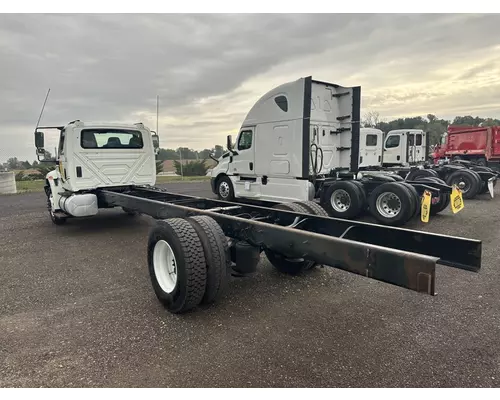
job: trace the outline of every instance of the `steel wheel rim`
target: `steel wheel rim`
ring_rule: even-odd
[[[391,192],[385,192],[379,195],[376,201],[376,206],[377,212],[381,215],[386,218],[393,218],[397,216],[401,211],[402,207],[401,200],[395,193]]]
[[[470,185],[464,177],[463,176],[458,178],[453,183],[459,188],[462,193],[467,193],[470,189]]]
[[[333,191],[333,192],[330,199],[330,202],[333,209],[338,212],[345,212],[350,208],[351,204],[351,199],[349,194],[345,190],[341,189],[337,189]]]
[[[159,240],[155,245],[153,256],[153,262],[155,275],[160,288],[167,293],[172,293],[175,288],[177,281],[177,265],[174,253],[170,245],[165,240]]]
[[[224,181],[223,183],[222,181],[219,187],[219,194],[220,194],[222,198],[223,196],[224,198],[228,197],[230,190],[229,184],[228,183]]]

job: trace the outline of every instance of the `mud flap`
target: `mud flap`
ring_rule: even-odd
[[[488,186],[488,190],[490,194],[491,198],[494,198],[494,190],[493,181],[496,179],[493,177],[489,179],[487,184]]]

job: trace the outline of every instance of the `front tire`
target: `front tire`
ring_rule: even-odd
[[[172,313],[183,313],[192,309],[199,305],[204,296],[207,278],[206,267],[206,261],[202,244],[196,231],[188,221],[178,218],[172,218],[167,220],[159,220],[150,233],[148,241],[147,254],[148,268],[153,289],[158,299],[166,309]]]
[[[234,201],[234,188],[232,182],[228,176],[223,176],[217,179],[216,188],[217,196],[220,200],[225,201],[231,202]]]
[[[52,222],[56,225],[62,225],[66,223],[68,218],[55,215],[53,211],[52,210],[52,201],[53,197],[52,192],[50,188],[50,186],[45,186],[45,190],[47,197],[47,203],[49,215],[51,219]]]

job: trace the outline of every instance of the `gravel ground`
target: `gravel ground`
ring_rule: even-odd
[[[456,216],[447,211],[426,225],[417,223],[410,227],[483,240],[483,266],[479,274],[438,266],[437,277],[438,296],[431,297],[330,268],[317,269],[303,277],[281,276],[263,259],[256,277],[234,279],[226,296],[215,306],[182,316],[171,315],[162,308],[152,292],[146,265],[146,239],[152,220],[148,217],[131,218],[116,210],[106,211],[94,218],[74,220],[61,227],[52,225],[45,208],[45,199],[42,193],[0,197],[0,386],[127,387],[382,387],[497,387],[500,382],[500,245],[500,193],[495,197],[466,202],[466,208]],[[168,184],[172,191],[212,197],[208,183]]]

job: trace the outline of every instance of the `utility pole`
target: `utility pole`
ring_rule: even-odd
[[[180,164],[181,176],[181,180],[183,180],[183,168],[182,155],[181,148],[179,148]]]
[[[156,113],[156,134],[159,135],[158,128],[158,124],[159,108],[159,95],[157,95]]]

